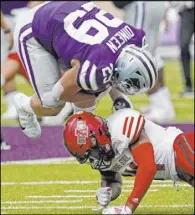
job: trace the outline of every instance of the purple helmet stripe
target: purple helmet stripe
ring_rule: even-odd
[[[139,59],[145,67],[148,73],[150,80],[150,88],[151,88],[153,84],[152,77],[150,70],[148,66],[140,56],[135,53],[132,52],[128,50],[126,50],[126,52]]]

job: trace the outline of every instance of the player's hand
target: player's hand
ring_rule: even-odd
[[[132,214],[132,212],[130,208],[126,206],[112,206],[114,207],[109,207],[104,209],[102,212],[102,214],[111,214],[115,215],[126,214]]]
[[[124,98],[126,97],[119,96],[121,97],[117,97],[114,101],[113,103],[113,107],[114,107],[116,111],[121,109],[128,108],[132,108],[133,110],[133,104],[128,100]]]
[[[104,207],[105,207],[110,203],[112,195],[112,189],[109,187],[102,187],[97,190],[96,199],[99,204]]]

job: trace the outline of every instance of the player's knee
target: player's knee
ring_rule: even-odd
[[[193,176],[186,172],[181,169],[182,168],[176,167],[177,174],[180,179],[181,180],[186,182],[190,185],[194,187],[194,176]]]
[[[41,97],[42,105],[43,107],[50,108],[55,108],[56,110],[61,108],[62,104],[63,106],[65,102],[63,101],[58,100],[53,96],[52,91],[50,92],[44,93]]]

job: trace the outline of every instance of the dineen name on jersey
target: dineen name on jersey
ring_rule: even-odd
[[[130,27],[127,25],[124,27],[119,31],[112,37],[111,38],[106,44],[111,50],[114,53],[126,42],[133,37],[134,37],[134,34]]]

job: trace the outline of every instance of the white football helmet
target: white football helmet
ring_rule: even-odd
[[[126,94],[131,95],[142,93],[146,92],[154,87],[155,84],[158,77],[156,64],[154,59],[150,53],[143,48],[140,48],[134,45],[130,45],[125,47],[120,54],[116,62],[114,74],[114,83],[116,84],[117,88],[117,89]]]

